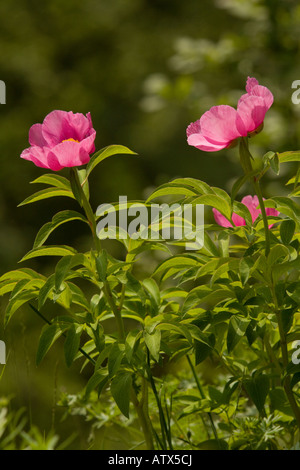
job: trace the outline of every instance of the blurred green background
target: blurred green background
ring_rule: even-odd
[[[37,230],[59,210],[71,208],[73,204],[61,197],[18,208],[18,204],[41,186],[28,184],[45,171],[18,157],[28,145],[28,130],[32,124],[42,121],[49,112],[55,109],[84,113],[91,112],[94,127],[97,132],[96,149],[112,144],[123,144],[138,153],[140,157],[118,156],[107,160],[94,171],[91,180],[92,205],[96,208],[100,203],[116,201],[119,195],[127,195],[129,199],[144,199],[154,187],[177,177],[195,177],[230,191],[233,181],[241,173],[236,149],[206,154],[186,144],[186,126],[213,105],[224,104],[235,106],[244,89],[247,76],[254,76],[274,93],[275,101],[266,118],[264,131],[254,139],[251,148],[257,157],[268,151],[297,150],[300,145],[300,106],[292,103],[292,81],[300,79],[300,6],[297,0],[90,0],[76,0],[11,0],[0,3],[0,79],[6,83],[6,105],[0,105],[0,275],[19,266],[18,261],[32,246]],[[61,360],[59,347],[36,369],[34,361],[41,321],[26,307],[18,312],[6,331],[0,326],[0,339],[5,339],[8,347],[8,363],[0,384],[0,395],[12,395],[11,408],[26,405],[31,420],[46,431],[50,429],[56,412],[54,404],[62,389],[74,394],[83,387],[89,371],[81,378],[75,367],[68,371]],[[76,223],[64,227],[49,239],[49,243],[73,244],[79,249],[89,248],[89,235]],[[281,179],[275,175],[267,180],[265,197],[284,192]],[[25,265],[48,274],[53,267],[52,260],[40,259]],[[75,446],[85,448],[86,440],[81,421],[77,430],[83,437],[77,440]],[[74,424],[58,424],[59,432],[66,437]],[[0,299],[2,313],[6,300]]]

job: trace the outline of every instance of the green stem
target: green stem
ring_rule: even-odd
[[[101,243],[99,237],[97,236],[96,223],[95,217],[91,205],[84,192],[81,184],[77,170],[71,169],[76,185],[80,195],[81,202],[90,226],[97,254],[99,254],[101,250]],[[144,434],[146,444],[148,449],[154,449],[150,421],[149,414],[144,412],[148,405],[144,402],[145,398],[145,395],[141,405],[133,388],[132,389],[131,394],[131,398],[137,413],[140,424]],[[125,293],[125,288],[123,285],[120,305],[118,308],[114,300],[109,283],[105,280],[103,283],[103,291],[108,304],[114,315],[117,325],[120,341],[124,342],[126,336],[123,319],[121,313],[122,306],[124,301]]]
[[[265,236],[265,255],[268,256],[270,249],[270,232],[266,212],[265,206],[259,182],[255,176],[251,178],[254,188],[254,190],[258,198],[262,216],[264,226]],[[242,138],[240,144],[240,161],[246,175],[248,175],[253,172],[252,162],[253,158],[249,150],[247,138]]]
[[[161,430],[164,448],[163,450],[168,450],[167,447],[168,447],[167,442],[168,441],[170,451],[171,450],[173,449],[172,444],[171,437],[170,433],[168,429],[166,420],[159,396],[156,387],[151,371],[150,364],[150,356],[148,348],[146,347],[148,365],[147,369],[148,379],[150,383],[157,405],[159,413]]]
[[[201,398],[204,399],[206,398],[198,376],[195,368],[193,363],[188,355],[186,355],[187,360],[191,369],[193,375],[198,389],[200,394]],[[211,424],[212,429],[215,439],[219,440],[218,439],[218,436],[216,428],[213,420],[212,413],[209,412],[207,413]]]
[[[289,362],[288,350],[287,343],[282,318],[282,312],[279,307],[275,290],[273,283],[272,285],[272,293],[274,302],[277,321],[280,339],[280,344],[282,356],[282,361],[285,372]],[[285,375],[283,378],[283,386],[290,405],[298,425],[299,430],[300,432],[300,409],[296,401],[291,385],[290,375]]]
[[[146,413],[145,412],[144,407],[145,405],[144,400],[144,396],[139,402],[138,400],[135,392],[133,388],[131,391],[131,399],[134,406],[144,435],[147,448],[147,450],[153,450],[154,448],[153,440],[152,436],[150,419]]]
[[[110,307],[113,312],[117,325],[118,328],[119,336],[120,341],[124,342],[126,337],[123,319],[121,313],[119,309],[114,301],[112,293],[108,282],[104,280],[103,287],[104,293],[107,301]]]
[[[261,210],[264,225],[265,237],[265,244],[266,242],[265,250],[265,254],[267,257],[270,251],[270,233],[269,226],[267,218],[266,211],[262,194],[259,181],[258,182],[254,176],[253,181],[254,188],[258,198]]]
[[[269,340],[269,335],[270,334],[266,333],[263,339],[264,344],[266,349],[266,351],[269,357],[270,362],[273,364],[276,371],[279,376],[281,376],[281,368],[278,360],[274,352]]]
[[[82,205],[89,223],[93,237],[94,243],[98,255],[101,250],[101,242],[97,234],[95,217],[91,206],[84,192],[80,182],[77,169],[71,169],[76,185],[81,197]],[[107,301],[115,317],[119,334],[120,340],[124,342],[125,338],[125,331],[123,319],[120,312],[115,303],[113,297],[110,287],[109,283],[105,280],[103,283],[103,290]]]
[[[300,432],[300,410],[295,398],[294,394],[292,390],[290,376],[286,375],[283,379],[283,386],[287,397],[294,414]],[[283,365],[286,371],[289,362],[287,344],[282,321],[282,311],[276,313],[277,320],[280,337],[280,344],[281,348]]]
[[[289,361],[287,345],[282,319],[282,313],[278,307],[276,294],[273,285],[272,288],[275,306],[275,310],[280,338],[280,344],[283,364],[285,371]],[[268,255],[270,251],[270,234],[266,212],[259,182],[254,176],[253,178],[253,185],[259,201],[264,225],[265,237],[265,254]],[[291,385],[290,377],[286,375],[283,380],[284,389],[298,425],[300,431],[300,409],[295,399]],[[242,166],[246,174],[249,174],[253,170],[251,161],[253,158],[249,151],[248,146],[247,138],[242,138],[240,145],[240,157]]]

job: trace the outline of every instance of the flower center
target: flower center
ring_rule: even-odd
[[[70,139],[66,139],[61,142],[63,143],[64,142],[71,141],[79,143],[79,141],[72,138],[68,138]]]

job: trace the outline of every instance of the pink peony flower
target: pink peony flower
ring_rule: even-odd
[[[273,102],[273,96],[269,89],[260,85],[256,79],[248,77],[246,85],[246,94],[242,95],[238,102],[237,109],[227,105],[215,106],[203,114],[199,120],[190,124],[187,129],[187,138],[188,144],[201,150],[209,152],[216,151],[232,146],[237,138],[249,136],[260,131],[262,127],[266,112],[271,106]]]
[[[50,169],[56,171],[60,170],[65,167],[73,167],[82,165],[88,163],[90,156],[95,150],[94,141],[96,136],[96,132],[93,128],[90,113],[85,116],[81,113],[77,113],[55,110],[46,116],[42,124],[34,124],[29,131],[29,142],[31,146],[22,152],[21,158],[32,161],[36,166]]]
[[[241,202],[243,204],[247,207],[252,217],[252,222],[254,222],[261,213],[261,210],[257,208],[259,205],[259,201],[257,196],[248,195],[243,198]],[[213,212],[215,220],[218,225],[225,227],[232,227],[232,224],[217,210],[213,207]],[[246,221],[240,216],[234,213],[233,212],[232,219],[234,226],[241,226],[246,225]],[[266,208],[266,216],[278,216],[279,212],[273,208]],[[270,228],[274,225],[272,224],[268,226]]]

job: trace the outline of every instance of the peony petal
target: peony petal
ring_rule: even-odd
[[[36,166],[44,168],[50,168],[48,164],[48,154],[49,150],[46,148],[42,148],[37,146],[33,146],[31,147],[26,149],[21,153],[20,157],[26,160],[32,161]]]
[[[200,121],[200,120],[195,121],[197,122],[192,122],[187,128],[186,133],[188,137],[193,134],[199,134],[201,132]]]
[[[55,171],[62,168],[67,167],[71,167],[80,166],[85,164],[89,162],[90,158],[89,153],[85,149],[85,143],[80,143],[73,141],[66,141],[60,143],[51,149],[51,151],[48,156],[48,163],[49,167]],[[88,141],[88,147],[91,148],[92,143]]]
[[[69,124],[68,116],[68,112],[64,111],[56,110],[48,114],[45,118],[42,125],[42,130],[44,138],[49,146],[53,147],[63,141],[71,138],[75,139],[74,133],[71,128]]]
[[[275,217],[279,216],[280,212],[273,208],[266,208],[266,215],[269,216],[275,216]]]
[[[248,195],[243,198],[241,202],[243,204],[247,207],[251,215],[252,219],[252,224],[261,213],[259,206],[259,201],[257,196]],[[232,224],[218,211],[214,207],[213,211],[214,217],[216,221],[220,226],[227,227],[232,227]],[[246,225],[245,220],[240,216],[234,213],[233,212],[232,219],[234,226],[241,226]],[[278,216],[279,212],[275,209],[271,208],[266,208],[266,212],[267,216]],[[275,224],[270,224],[269,227],[270,229]]]
[[[268,109],[270,108],[273,103],[274,99],[273,95],[269,89],[267,87],[259,85],[259,82],[254,78],[248,77],[246,87],[247,94],[243,95],[242,96],[240,100],[241,100],[248,95],[261,97],[264,101],[267,108]]]
[[[268,109],[262,97],[250,95],[248,95],[239,100],[238,104],[237,113],[236,126],[238,130],[242,136],[247,136],[248,133],[252,132],[258,128],[264,121],[265,115]]]
[[[32,125],[29,131],[29,142],[31,146],[37,146],[42,147],[46,145],[46,142],[43,136],[42,131],[42,124],[38,124],[40,123]]]
[[[86,115],[86,116],[88,123],[90,129],[93,129],[93,125],[91,117],[91,113],[89,111]]]
[[[221,144],[217,143],[213,143],[209,141],[202,135],[201,131],[200,120],[193,122],[189,125],[186,131],[187,135],[187,140],[189,145],[194,146],[200,150],[212,152],[213,151],[218,151],[226,147],[227,143],[226,144],[222,143]]]
[[[262,97],[264,101],[267,108],[267,110],[272,106],[274,99],[273,95],[270,90],[266,87],[260,85],[256,85],[258,86],[253,87],[251,94],[251,95],[256,96]]]
[[[201,132],[205,139],[209,141],[218,145],[225,144],[224,146],[227,146],[240,135],[236,127],[236,121],[237,111],[230,106],[223,105],[213,107],[208,111],[201,116],[200,120]]]
[[[247,80],[246,85],[246,89],[247,93],[251,94],[252,91],[255,86],[259,85],[259,83],[256,79],[252,77],[248,77]]]
[[[191,134],[188,138],[187,140],[189,145],[193,146],[203,151],[211,152],[220,150],[227,147],[227,142],[226,144],[222,143],[223,144],[212,143],[208,141],[204,138],[202,134],[198,133],[200,134]]]
[[[91,120],[90,113],[89,112],[89,117],[87,117],[80,113],[75,113],[69,112],[67,117],[69,124],[73,131],[75,136],[74,139],[80,141],[82,140],[89,135],[91,131],[95,132],[92,126],[92,122]]]
[[[221,214],[217,209],[213,208],[212,210],[214,215],[215,221],[216,221],[218,225],[225,227],[232,227],[232,225],[226,218],[226,217]]]
[[[257,196],[253,196],[249,195],[243,198],[241,202],[247,207],[252,217],[252,221],[253,223],[260,214],[261,214],[261,210],[257,207],[259,207],[259,201]]]
[[[95,147],[94,143],[96,136],[96,131],[94,130],[92,130],[90,135],[84,139],[80,142],[80,146],[84,151],[90,155],[91,154],[94,152],[95,152]]]
[[[244,226],[246,225],[246,221],[242,217],[235,213],[234,214],[233,212],[232,219],[234,226]]]
[[[31,127],[29,133],[29,140],[31,147],[22,151],[21,158],[29,160],[36,164],[37,166],[51,169],[57,171],[65,167],[69,167],[80,166],[87,163],[90,159],[90,154],[95,151],[95,147],[94,143],[96,135],[96,131],[92,126],[92,122],[90,112],[85,117],[82,113],[77,113],[55,110],[48,114],[45,118],[42,124],[36,124]]]
[[[52,147],[66,140],[71,139],[75,140],[79,142],[95,131],[92,127],[92,124],[90,115],[87,117],[80,113],[76,113],[56,110],[46,116],[42,125],[42,130],[43,136],[48,145]]]

